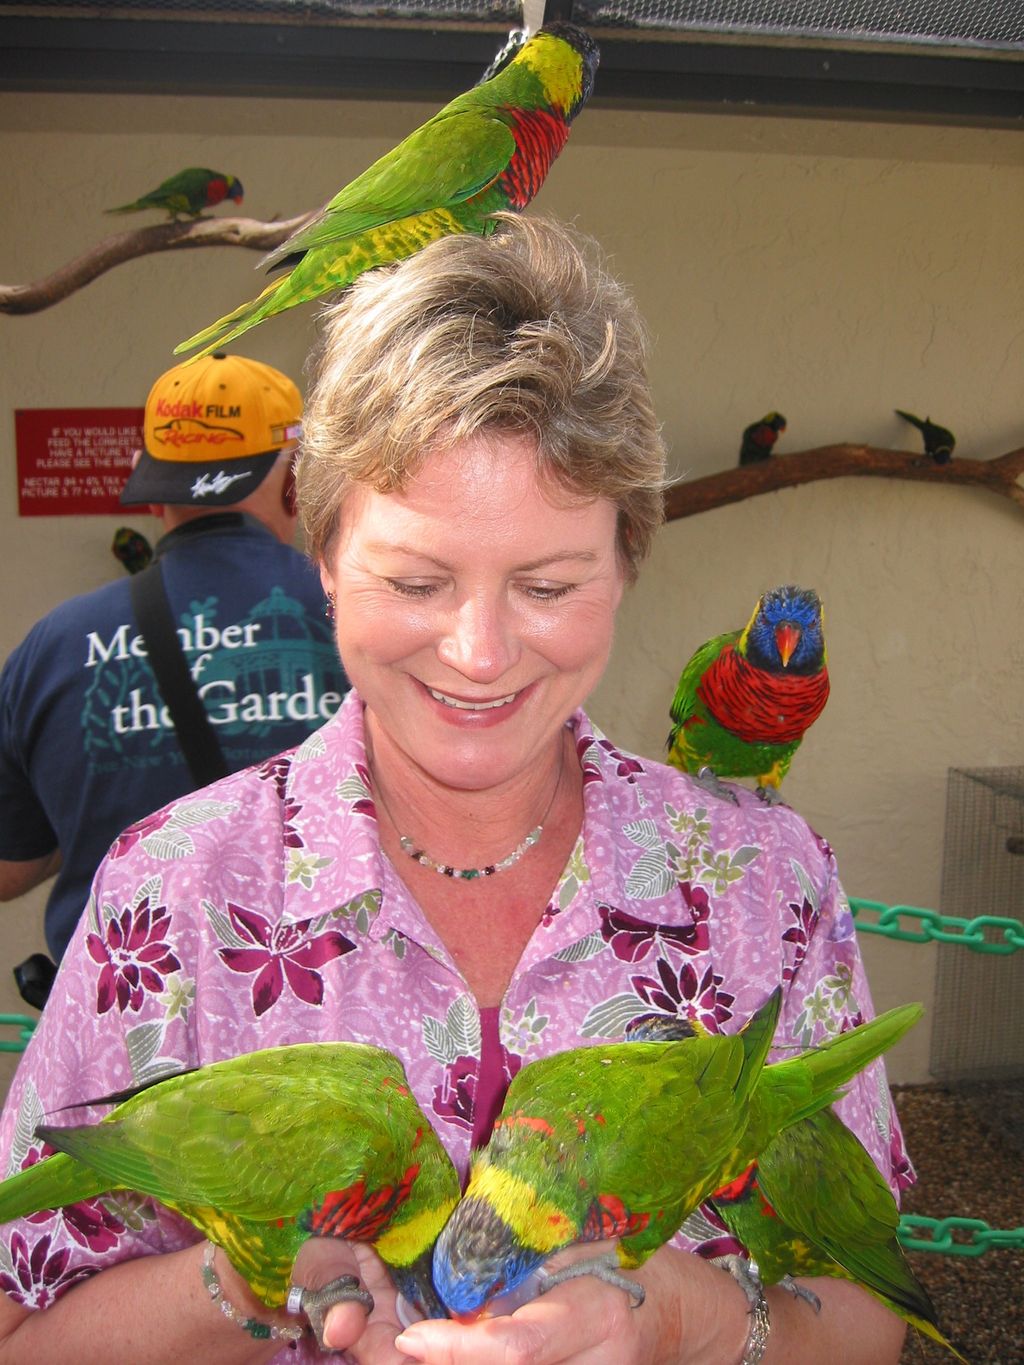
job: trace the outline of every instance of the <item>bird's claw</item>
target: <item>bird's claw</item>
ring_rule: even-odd
[[[723,782],[717,776],[710,766],[705,765],[699,769],[694,778],[700,786],[710,794],[735,805],[739,804],[736,794]]]
[[[765,804],[769,806],[775,806],[783,803],[779,790],[776,786],[759,784],[756,789],[755,795]]]
[[[743,1291],[752,1311],[758,1303],[763,1290],[762,1283],[756,1262],[739,1255],[728,1255],[716,1259],[718,1264],[729,1273]]]
[[[364,1308],[368,1316],[374,1310],[374,1300],[372,1295],[362,1287],[358,1278],[352,1275],[344,1275],[329,1282],[319,1289],[303,1288],[297,1298],[298,1309],[306,1316],[315,1335],[321,1352],[329,1352],[333,1349],[325,1344],[324,1333],[326,1313],[336,1304],[346,1302],[357,1302]]]
[[[820,1313],[821,1305],[820,1298],[811,1290],[797,1281],[787,1274],[779,1282],[780,1286],[785,1289],[796,1298],[801,1299],[808,1303],[816,1313]]]
[[[546,1293],[557,1285],[572,1279],[590,1275],[624,1291],[633,1301],[632,1306],[637,1309],[644,1303],[646,1294],[642,1285],[621,1273],[614,1255],[604,1257],[595,1257],[570,1264],[555,1271],[542,1270],[538,1272],[538,1294]]]

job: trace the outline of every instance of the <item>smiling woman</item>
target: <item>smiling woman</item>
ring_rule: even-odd
[[[786,806],[767,807],[746,791],[717,800],[676,769],[620,752],[580,709],[607,664],[618,606],[649,548],[663,511],[663,452],[646,376],[643,328],[631,300],[575,235],[554,223],[511,217],[490,238],[447,237],[395,267],[363,275],[331,310],[309,402],[297,490],[308,543],[334,607],[336,642],[354,687],[336,716],[299,748],[220,782],[125,833],[109,855],[7,1106],[0,1138],[9,1168],[35,1162],[35,1116],[146,1082],[156,1069],[193,1068],[283,1042],[350,1040],[385,1047],[399,1056],[416,1100],[461,1173],[473,1145],[485,1142],[509,1081],[527,1061],[586,1042],[620,1038],[629,1022],[653,1012],[732,1034],[782,985],[777,1048],[789,1050],[847,1030],[872,1012],[852,923],[829,848]],[[310,1237],[296,1257],[288,1302],[346,1272],[362,1277],[375,1306],[338,1279],[323,1338],[360,1365],[495,1365],[513,1359],[584,1365],[672,1365],[825,1359],[867,1365],[897,1360],[902,1323],[856,1285],[814,1280],[821,1313],[774,1288],[752,1314],[736,1282],[706,1258],[740,1250],[710,1213],[702,1231],[680,1233],[634,1273],[647,1298],[635,1312],[621,1288],[589,1273],[487,1322],[422,1321],[401,1329],[396,1294],[378,1258],[361,1242]],[[190,1226],[150,1202],[121,1219],[26,1219],[9,1227],[0,1359],[95,1359],[266,1361],[295,1321],[254,1295],[227,1250],[212,1265]],[[878,1065],[854,1080],[839,1109],[894,1186],[909,1169]],[[345,1207],[391,1209],[397,1192],[365,1184],[315,1193]],[[630,1225],[628,1200],[610,1190],[586,1225],[606,1237]],[[279,1133],[260,1133],[260,1159],[280,1166]],[[279,1358],[313,1361],[316,1344],[306,1338]],[[700,1134],[664,1133],[665,1154]]]

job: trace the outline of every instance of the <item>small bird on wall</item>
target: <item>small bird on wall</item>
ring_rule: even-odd
[[[786,430],[787,424],[786,419],[781,413],[772,411],[746,427],[743,431],[739,456],[739,465],[743,466],[760,462],[770,458],[779,435]]]
[[[757,777],[759,795],[772,802],[808,727],[820,716],[829,696],[829,684],[821,602],[815,590],[786,584],[763,593],[745,629],[712,637],[695,652],[683,669],[670,710],[673,725],[667,741],[668,763],[694,775],[713,794],[735,802],[735,794],[717,778]]]
[[[175,347],[176,354],[199,348],[196,358],[226,344],[268,317],[346,286],[367,269],[412,255],[430,241],[455,233],[489,234],[496,226],[491,215],[500,210],[522,211],[533,199],[568,137],[571,124],[590,96],[599,59],[598,47],[586,33],[571,24],[555,23],[537,31],[495,75],[460,95],[335,195],[316,217],[266,257],[264,263],[287,271],[253,299]]]
[[[954,434],[946,428],[931,421],[929,417],[922,419],[904,410],[895,409],[896,414],[915,427],[921,433],[925,453],[935,464],[940,465],[948,463],[952,457],[956,442]]]
[[[204,168],[192,167],[179,172],[165,180],[153,190],[133,202],[105,210],[111,214],[124,214],[153,209],[164,209],[172,220],[182,216],[197,219],[204,210],[214,207],[227,199],[232,200],[236,205],[242,202],[244,191],[241,182],[233,175]]]

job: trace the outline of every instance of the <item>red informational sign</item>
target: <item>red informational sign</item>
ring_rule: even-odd
[[[15,413],[19,510],[19,516],[114,514],[120,513],[119,495],[130,473],[133,453],[142,443],[143,408],[78,408],[74,409],[18,409]]]

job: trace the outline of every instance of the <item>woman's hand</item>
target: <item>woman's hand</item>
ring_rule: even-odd
[[[316,1290],[341,1275],[354,1275],[373,1296],[375,1309],[368,1317],[360,1303],[341,1303],[331,1308],[326,1315],[324,1327],[324,1343],[332,1350],[346,1350],[359,1365],[408,1365],[408,1357],[397,1350],[393,1342],[403,1329],[397,1313],[397,1294],[386,1268],[374,1251],[364,1245],[328,1238],[309,1238],[300,1251],[293,1266],[293,1282]]]
[[[399,1361],[411,1358],[432,1365],[556,1365],[673,1365],[740,1360],[749,1326],[743,1293],[725,1272],[693,1256],[663,1247],[633,1276],[646,1289],[646,1303],[635,1309],[627,1293],[591,1276],[569,1280],[517,1309],[511,1316],[486,1318],[469,1325],[440,1321],[416,1323],[401,1334],[396,1345]],[[548,1270],[573,1261],[589,1260],[611,1249],[611,1244],[576,1246],[547,1264]]]

